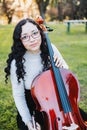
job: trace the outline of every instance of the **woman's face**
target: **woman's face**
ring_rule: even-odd
[[[29,22],[26,23],[26,24],[22,26],[21,40],[25,48],[32,53],[36,53],[40,51],[41,39],[41,37],[40,32],[36,26],[36,25],[33,24]]]

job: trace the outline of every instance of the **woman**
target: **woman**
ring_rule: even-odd
[[[7,67],[5,68],[6,76],[6,83],[8,79],[9,74],[11,80],[13,96],[18,112],[17,117],[17,124],[19,129],[22,130],[41,130],[41,129],[45,130],[44,123],[44,121],[41,113],[35,110],[35,105],[32,98],[31,93],[31,84],[34,78],[40,73],[49,69],[51,64],[50,65],[50,60],[47,46],[45,37],[43,31],[37,23],[31,19],[23,19],[25,20],[21,20],[16,26],[14,30],[13,37],[13,44],[11,50],[11,52],[7,61]],[[52,46],[54,53],[54,61],[56,66],[58,67],[62,67],[68,69],[68,65],[67,65],[59,52],[56,47],[52,44]],[[35,114],[36,128],[34,129],[32,121],[32,116],[34,111]]]

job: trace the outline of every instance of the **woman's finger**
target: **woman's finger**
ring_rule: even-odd
[[[55,66],[58,67],[63,68],[62,60],[58,58],[58,57],[55,53],[53,57],[54,58]]]
[[[41,130],[41,126],[36,122],[36,128],[37,130]]]
[[[58,58],[56,54],[54,54],[53,59],[54,57],[54,61],[55,63]]]

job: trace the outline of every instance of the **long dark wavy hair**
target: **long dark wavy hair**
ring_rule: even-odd
[[[16,71],[18,82],[20,82],[20,79],[24,80],[24,76],[26,72],[25,72],[24,68],[24,64],[25,60],[23,56],[24,56],[25,52],[27,51],[23,45],[20,39],[22,30],[22,26],[25,24],[27,23],[25,22],[29,22],[35,25],[36,25],[36,26],[40,31],[42,42],[40,47],[41,53],[41,55],[42,63],[44,67],[43,71],[44,71],[50,67],[49,53],[48,50],[45,37],[44,34],[44,32],[43,31],[37,23],[31,19],[27,18],[28,19],[24,19],[19,22],[16,26],[13,33],[13,44],[11,48],[11,52],[8,56],[8,58],[6,62],[7,62],[7,66],[4,70],[6,74],[5,76],[5,80],[6,84],[8,81],[8,77],[10,74],[10,69],[12,60],[15,59],[16,63],[16,67],[17,67]]]

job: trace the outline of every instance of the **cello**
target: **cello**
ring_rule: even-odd
[[[51,68],[48,70],[43,72],[34,79],[32,83],[31,92],[33,98],[36,105],[36,109],[43,113],[43,117],[45,121],[45,130],[87,130],[87,125],[83,120],[81,116],[79,111],[78,104],[80,93],[80,88],[79,83],[77,79],[73,73],[69,70],[61,68],[56,67],[53,58],[54,53],[53,51],[50,40],[48,36],[47,30],[46,29],[44,25],[43,27],[43,19],[40,17],[38,17],[36,21],[44,31],[44,34],[46,38],[46,42],[48,47],[51,63]]]

